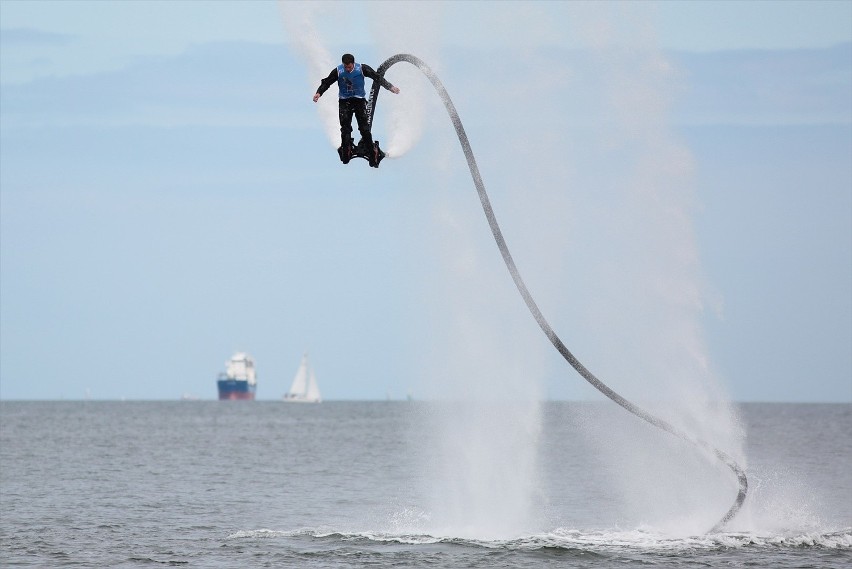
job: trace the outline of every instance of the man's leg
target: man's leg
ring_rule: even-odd
[[[339,119],[341,130],[341,146],[345,149],[349,148],[352,144],[352,139],[351,135],[352,131],[352,116],[354,111],[351,99],[339,99]]]
[[[361,135],[361,144],[363,148],[368,154],[368,160],[372,166],[376,163],[376,154],[371,133],[371,128],[368,119],[366,108],[366,99],[357,98],[353,100],[354,112],[358,125],[359,131]]]

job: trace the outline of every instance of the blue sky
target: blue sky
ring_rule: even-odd
[[[598,397],[555,355],[524,309],[493,246],[444,111],[420,75],[399,66],[389,78],[403,93],[382,95],[375,132],[396,153],[378,170],[338,163],[324,118],[334,107],[333,97],[310,103],[317,83],[344,50],[374,66],[400,50],[419,54],[437,70],[459,109],[516,260],[550,321],[583,362],[616,388],[639,398],[653,391],[686,395],[685,384],[711,384],[735,400],[852,401],[852,129],[852,2],[479,3],[413,4],[226,2],[1,2],[0,10],[0,395],[3,399],[176,398],[185,393],[213,399],[215,377],[233,351],[247,350],[258,360],[260,399],[279,399],[296,370],[302,351],[309,349],[326,399],[427,397],[444,388],[510,392],[522,384],[545,398],[586,399]]]

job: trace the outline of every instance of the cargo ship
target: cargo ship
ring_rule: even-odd
[[[226,364],[226,371],[219,374],[217,381],[219,400],[254,400],[257,385],[254,360],[247,354],[243,352],[237,352]]]

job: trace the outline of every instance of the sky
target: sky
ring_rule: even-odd
[[[315,86],[346,50],[374,68],[393,53],[412,52],[430,63],[454,99],[516,262],[550,323],[588,368],[633,398],[722,397],[740,401],[852,402],[852,2],[423,3],[103,2],[0,1],[0,399],[214,399],[216,377],[234,351],[247,351],[258,361],[258,399],[280,399],[308,350],[325,399],[427,398],[472,392],[582,400],[599,398],[557,355],[525,310],[495,248],[442,103],[415,69],[399,65],[387,73],[401,94],[382,93],[373,131],[390,155],[378,170],[337,161],[333,92],[312,104]]]

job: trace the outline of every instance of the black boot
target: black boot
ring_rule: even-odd
[[[371,167],[378,168],[379,158],[379,148],[378,143],[374,143],[370,153],[369,154],[369,162]]]
[[[351,159],[353,155],[353,148],[351,139],[343,139],[341,146],[338,150],[341,160],[344,164],[348,164]]]

